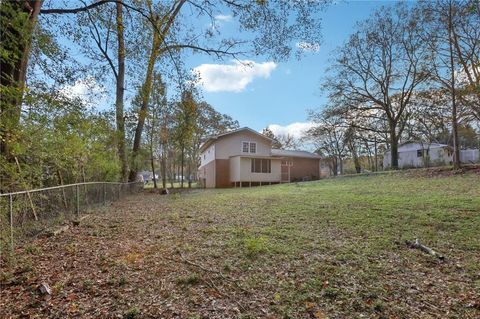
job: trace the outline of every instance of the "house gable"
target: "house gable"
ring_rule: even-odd
[[[245,155],[258,156],[271,156],[271,147],[272,143],[271,140],[252,132],[245,130],[220,137],[215,143],[215,159],[227,159],[233,156]]]

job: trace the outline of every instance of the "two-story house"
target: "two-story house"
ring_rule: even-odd
[[[298,181],[315,180],[320,177],[320,156],[309,152],[272,149],[272,140],[268,137],[261,134],[249,128],[245,127],[233,131],[211,137],[204,142],[200,149],[201,162],[198,172],[199,181],[205,187],[209,188],[259,186],[269,184]]]

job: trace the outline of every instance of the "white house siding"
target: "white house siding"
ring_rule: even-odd
[[[271,156],[271,142],[267,139],[261,137],[254,133],[246,131],[242,131],[231,135],[221,137],[216,141],[215,158],[218,159],[228,159],[233,156],[244,155],[248,155],[251,153],[242,153],[242,142],[256,142],[256,153],[251,155],[260,156]]]
[[[230,158],[230,181],[232,182],[236,182],[240,181],[240,163],[241,157],[237,156]]]
[[[463,163],[476,163],[480,162],[480,153],[478,149],[467,149],[465,150],[461,150],[460,153],[460,161]]]
[[[271,159],[271,173],[251,173],[251,158],[239,156],[235,156],[230,158],[230,182],[241,182],[239,181],[247,182],[279,182],[281,177],[281,159]]]
[[[437,166],[448,165],[453,162],[453,154],[450,155],[446,145],[440,144],[429,144],[413,143],[409,143],[399,147],[399,168],[416,167],[425,167],[423,157],[417,157],[417,150],[429,150],[429,166]],[[469,149],[465,150],[460,150],[460,161],[463,163],[476,163],[480,162],[480,155],[478,149]],[[390,167],[391,155],[390,151],[387,151],[384,155],[383,164],[385,169]]]
[[[422,157],[418,157],[416,149],[411,151],[403,152],[399,152],[399,168],[408,167],[424,167],[426,158]],[[429,154],[429,166],[440,165],[444,165],[448,164],[452,159],[446,152],[443,148],[433,148],[428,150]]]
[[[416,155],[418,150],[422,150],[426,151],[428,148],[429,164],[431,166],[440,165],[444,165],[448,164],[451,160],[451,156],[448,156],[447,152],[445,149],[446,145],[438,144],[406,143],[408,144],[401,145],[398,150],[399,155],[399,159],[398,163],[400,168],[421,167],[425,167],[424,157]],[[383,163],[384,168],[389,168],[391,165],[391,152],[387,151],[384,156]]]
[[[213,144],[204,151],[200,156],[201,162],[200,167],[201,167],[207,164],[215,159],[215,144]]]

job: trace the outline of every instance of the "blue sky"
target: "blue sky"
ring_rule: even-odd
[[[377,7],[394,3],[390,1],[343,1],[330,6],[322,15],[323,25],[322,35],[323,42],[317,52],[308,52],[300,61],[293,57],[287,62],[268,61],[260,57],[246,57],[245,59],[255,61],[255,70],[246,79],[236,74],[235,61],[219,61],[207,56],[193,56],[188,59],[187,67],[194,68],[204,64],[209,64],[200,68],[201,77],[206,79],[203,88],[203,98],[219,111],[227,114],[239,121],[241,126],[247,126],[259,131],[270,124],[274,132],[295,134],[306,125],[308,109],[318,109],[326,102],[326,98],[322,96],[319,87],[328,66],[331,52],[345,41],[351,33],[355,23],[368,17]],[[219,23],[228,33],[234,20],[223,19]],[[251,81],[245,86],[237,82],[242,81],[246,82]]]

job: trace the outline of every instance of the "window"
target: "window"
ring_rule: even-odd
[[[417,150],[417,157],[423,157],[424,155],[428,156],[429,154],[429,149],[424,150],[420,149],[421,150]]]
[[[262,166],[261,164],[262,169],[262,173],[271,173],[271,160],[269,159],[263,159],[262,162]]]
[[[254,142],[242,142],[242,152],[245,153],[256,153],[256,143]]]
[[[247,153],[249,152],[249,142],[242,142],[242,152]]]
[[[254,173],[271,173],[271,160],[269,159],[253,159],[252,157],[251,162],[251,172]]]
[[[293,162],[292,161],[282,160],[281,165],[284,166],[293,166]]]
[[[250,153],[256,153],[256,143],[250,142]]]

